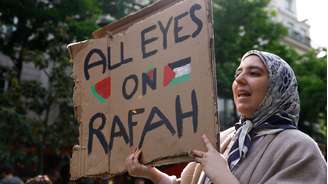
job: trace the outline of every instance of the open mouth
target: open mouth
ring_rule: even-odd
[[[238,97],[247,97],[251,96],[251,93],[245,90],[242,90],[238,91],[238,95],[237,93]]]

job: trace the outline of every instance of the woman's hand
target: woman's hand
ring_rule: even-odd
[[[139,158],[141,154],[141,150],[140,150],[137,148],[131,148],[130,153],[127,158],[125,164],[125,166],[130,176],[139,177],[145,178],[150,180],[154,183],[158,183],[162,181],[167,181],[164,183],[171,183],[171,180],[169,176],[164,173],[163,173],[156,168],[151,166],[144,166],[146,165],[140,163],[139,160]]]
[[[192,150],[192,153],[196,161],[200,163],[203,167],[203,169],[208,177],[210,178],[213,183],[218,184],[239,183],[237,179],[235,177],[231,172],[228,166],[228,164],[226,160],[214,147],[209,140],[206,135],[202,135],[202,139],[207,149],[207,153],[199,150]]]
[[[141,177],[150,179],[149,178],[150,172],[148,167],[144,165],[139,162],[139,158],[141,154],[141,150],[140,150],[137,148],[131,148],[130,153],[130,154],[127,158],[125,164],[127,170],[129,174],[130,175],[136,177]]]

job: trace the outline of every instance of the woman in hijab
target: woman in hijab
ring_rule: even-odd
[[[240,65],[237,69],[235,75],[235,79],[232,85],[233,95],[237,111],[240,113],[240,120],[234,126],[221,133],[220,137],[221,141],[220,149],[220,153],[214,148],[205,135],[201,136],[208,151],[192,150],[192,154],[196,162],[192,162],[188,164],[182,173],[180,180],[173,176],[169,176],[161,172],[154,167],[148,167],[142,164],[138,161],[141,151],[137,149],[133,150],[126,160],[126,167],[130,175],[138,177],[143,177],[151,180],[155,183],[164,184],[173,184],[177,183],[186,184],[230,184],[239,183],[243,184],[274,183],[310,183],[314,184],[325,183],[327,178],[326,174],[327,170],[325,161],[316,143],[308,136],[297,129],[297,125],[299,117],[299,99],[295,74],[289,65],[282,59],[278,56],[271,53],[255,50],[251,50],[242,57]]]

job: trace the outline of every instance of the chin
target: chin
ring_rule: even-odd
[[[249,110],[249,108],[245,107],[237,107],[237,110],[243,117],[250,118],[250,114],[251,114]]]

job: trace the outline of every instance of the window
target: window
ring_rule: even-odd
[[[287,22],[287,26],[289,35],[292,35],[292,33],[294,30],[294,24],[291,22]]]
[[[293,0],[286,0],[286,8],[289,12],[293,12]]]
[[[301,31],[303,36],[307,36],[307,31],[303,28],[301,28]]]
[[[287,24],[288,28],[293,29],[294,29],[294,24],[292,22],[288,22]]]

